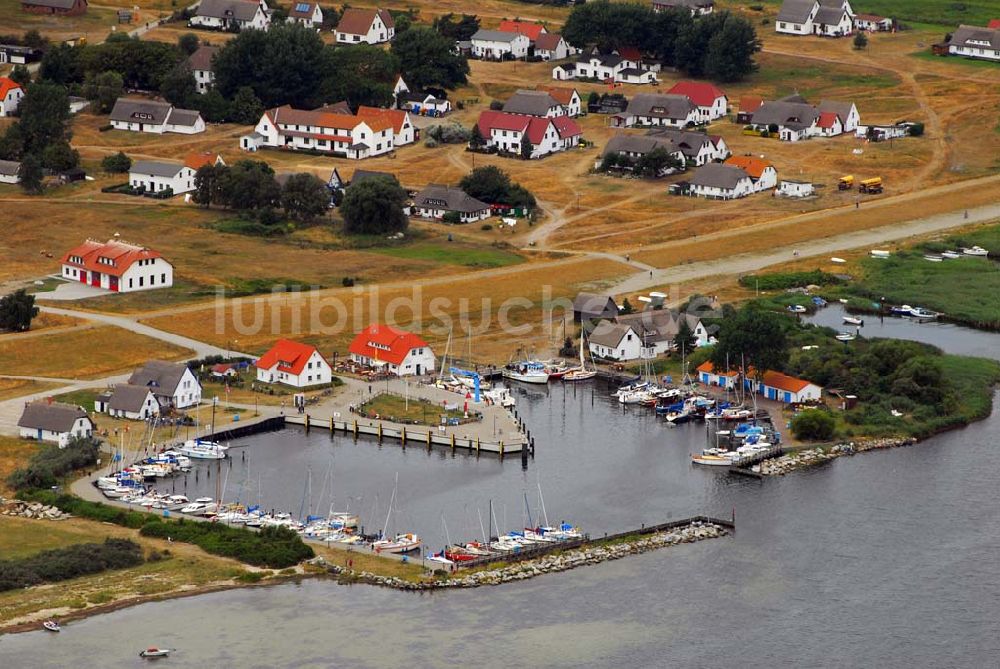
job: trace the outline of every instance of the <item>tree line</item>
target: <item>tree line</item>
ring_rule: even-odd
[[[762,48],[753,25],[746,19],[728,11],[714,12],[706,16],[692,17],[688,9],[674,9],[657,12],[650,6],[633,3],[612,3],[607,0],[598,0],[573,7],[562,30],[563,38],[576,47],[596,47],[605,53],[631,46],[658,60],[665,66],[674,67],[689,76],[702,77],[724,82],[739,81],[757,69],[753,56]]]

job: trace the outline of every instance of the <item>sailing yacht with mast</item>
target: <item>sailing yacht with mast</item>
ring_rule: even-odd
[[[597,373],[596,369],[587,369],[585,358],[585,349],[584,328],[581,327],[580,348],[580,367],[566,371],[561,377],[563,381],[574,382],[588,380],[596,377]]]
[[[386,538],[390,519],[394,508],[398,485],[398,474],[397,472],[392,495],[390,501],[386,521],[381,535],[383,538],[373,542],[372,547],[373,551],[377,553],[385,552],[390,553],[404,553],[413,551],[419,549],[421,545],[421,540],[417,534],[413,533],[402,533],[398,534],[392,539]]]

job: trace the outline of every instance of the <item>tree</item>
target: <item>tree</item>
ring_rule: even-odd
[[[133,38],[123,33],[112,33],[104,43],[84,46],[81,56],[85,74],[95,75],[107,71],[115,71],[121,75],[126,88],[131,89],[157,91],[165,75],[186,57],[175,44]]]
[[[718,337],[718,344],[713,347],[711,358],[714,366],[718,369],[740,366],[741,360],[745,366],[744,373],[751,367],[758,382],[767,370],[780,370],[787,359],[786,338],[783,322],[784,317],[748,304],[744,306],[732,316],[722,321]]]
[[[208,122],[220,122],[225,121],[231,110],[231,105],[215,87],[209,89],[206,93],[200,95],[196,95],[190,100],[189,105],[200,112],[204,120]]]
[[[623,302],[620,313],[625,315],[629,314],[634,313],[635,310],[633,306],[630,302],[628,298],[626,297]]]
[[[462,190],[471,196],[484,202],[532,208],[536,206],[535,198],[529,191],[519,184],[512,182],[509,175],[498,167],[494,166],[476,167],[460,181],[459,185]]]
[[[291,176],[283,186],[280,199],[282,208],[288,218],[301,221],[310,221],[322,215],[328,210],[330,201],[330,194],[325,183],[310,173],[299,173]]]
[[[42,180],[44,175],[42,165],[40,160],[35,154],[28,154],[23,156],[19,173],[20,183],[22,189],[29,193],[36,194],[40,193],[43,189]]]
[[[31,82],[31,74],[25,65],[19,64],[14,66],[9,76],[9,78],[23,87]]]
[[[226,43],[216,55],[213,63],[216,87],[224,98],[231,99],[241,87],[249,86],[265,107],[288,104],[301,108],[314,108],[320,101],[318,94],[324,68],[314,66],[322,62],[324,51],[323,41],[317,33],[297,23],[273,23],[269,31],[245,30]]]
[[[381,107],[391,105],[393,101],[393,89],[399,73],[399,62],[395,55],[379,47],[365,44],[337,47],[331,47],[324,50],[321,68],[322,80],[319,86],[319,95],[321,100],[331,102],[346,100],[353,109],[361,105]]]
[[[643,51],[650,51],[656,40],[655,31],[656,15],[651,6],[641,5],[637,3],[612,3],[606,0],[575,5],[567,18],[561,33],[568,43],[581,48],[593,44],[603,51],[609,51],[624,47],[638,48]]]
[[[595,91],[591,91],[588,96],[587,101],[588,108],[591,106],[598,105],[600,102],[601,96]]]
[[[107,71],[94,75],[87,75],[82,91],[84,97],[94,102],[98,112],[104,114],[111,111],[117,99],[123,95],[124,87],[124,80],[120,73],[113,71]]]
[[[25,46],[40,50],[44,50],[48,47],[50,43],[49,39],[45,37],[36,29],[30,29],[23,34],[22,42]]]
[[[20,134],[24,153],[40,154],[48,144],[67,140],[67,124],[69,117],[69,103],[66,89],[60,85],[43,82],[35,82],[28,86],[19,106],[19,120],[17,124]]]
[[[178,63],[161,78],[159,89],[161,94],[169,103],[186,109],[199,96],[195,79],[193,73],[187,63]]]
[[[253,91],[249,86],[239,88],[229,106],[229,111],[227,115],[228,120],[232,122],[247,125],[254,125],[259,121],[264,111],[264,106],[256,96]]]
[[[520,158],[527,160],[531,159],[533,150],[533,146],[528,136],[527,132],[524,132],[520,144]]]
[[[685,316],[681,314],[681,319],[678,331],[673,340],[675,350],[682,352],[691,352],[697,348],[697,338],[694,334]]]
[[[177,44],[181,52],[188,56],[192,55],[199,48],[200,44],[199,38],[196,34],[188,32],[181,35],[178,38]]]
[[[239,210],[252,210],[273,207],[280,203],[281,190],[275,178],[273,169],[264,161],[242,160],[230,167],[220,166],[215,169],[218,175],[217,194],[218,203],[229,208]]]
[[[470,148],[474,150],[482,150],[486,145],[486,141],[477,123],[473,125],[469,142]]]
[[[194,179],[194,191],[192,194],[192,200],[197,204],[207,208],[211,205],[219,203],[219,183],[221,174],[225,168],[224,166],[211,164],[209,165],[204,165],[197,170]]]
[[[833,416],[827,411],[820,409],[810,409],[800,412],[792,418],[791,429],[796,438],[805,441],[823,441],[831,439],[835,434],[836,422]]]
[[[124,152],[120,151],[118,153],[106,156],[102,160],[101,166],[103,170],[108,173],[126,173],[131,169],[132,161]]]
[[[62,140],[48,144],[41,153],[41,160],[43,168],[59,173],[67,171],[79,166],[79,152],[72,148],[68,141]]]
[[[84,72],[82,56],[84,48],[71,46],[63,43],[51,47],[45,52],[41,61],[39,71],[39,80],[66,85],[76,83],[81,83],[84,79]]]
[[[39,314],[39,309],[35,305],[35,296],[27,294],[25,289],[20,289],[12,293],[0,298],[0,329],[18,332],[29,331],[32,319]]]
[[[391,48],[393,54],[398,58],[402,75],[409,86],[419,89],[434,86],[451,89],[466,83],[469,67],[466,58],[453,52],[453,41],[430,28],[415,27],[396,37]]]
[[[663,172],[669,168],[677,168],[681,166],[681,162],[661,146],[639,157],[635,165],[636,171],[646,177],[659,177]]]
[[[442,35],[454,41],[466,41],[470,40],[472,35],[479,30],[480,25],[480,21],[478,17],[474,15],[463,14],[460,20],[456,21],[453,12],[439,16],[433,21],[433,28]]]
[[[346,192],[340,210],[344,219],[346,231],[353,234],[384,234],[405,231],[408,225],[408,220],[403,210],[406,199],[406,192],[393,180],[382,177],[378,177],[365,180],[349,187]]]
[[[868,44],[868,39],[863,31],[858,31],[855,35],[853,41],[853,45],[854,49],[859,50],[865,49]]]
[[[708,42],[704,65],[704,75],[717,81],[728,82],[740,81],[757,69],[753,56],[761,50],[761,44],[752,25],[747,19],[728,12],[721,12],[722,22],[721,27],[714,32]]]

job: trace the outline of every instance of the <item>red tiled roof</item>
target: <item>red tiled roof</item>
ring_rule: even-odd
[[[374,121],[380,123],[390,123],[397,134],[401,131],[407,116],[407,112],[403,110],[375,108],[361,105],[357,111],[357,117],[366,121]]]
[[[821,128],[833,128],[839,117],[835,112],[821,112],[817,124]]]
[[[751,113],[757,111],[763,104],[763,99],[759,97],[748,96],[740,98],[739,107],[739,111],[742,113]]]
[[[988,25],[988,29],[1000,29],[1000,19],[993,19],[989,21]]]
[[[292,4],[292,8],[288,13],[290,17],[297,18],[311,19],[316,3],[303,0],[295,0]],[[303,11],[299,11],[300,7],[304,7]]]
[[[11,90],[21,89],[22,87],[18,83],[7,77],[0,77],[0,100],[5,99],[8,94]]]
[[[721,371],[716,371],[712,362],[710,360],[704,362],[696,368],[696,371],[701,372],[705,372],[719,376],[734,377],[738,375],[738,370],[731,370],[727,372]]]
[[[773,164],[769,161],[749,156],[733,156],[724,161],[724,164],[741,168],[755,179],[759,179],[766,168],[773,167]]]
[[[764,385],[785,391],[797,393],[812,384],[808,381],[773,371],[768,371],[763,374],[762,381]]]
[[[529,40],[536,41],[546,28],[543,25],[538,23],[518,21],[514,20],[502,20],[497,31],[503,32],[524,34]]]
[[[562,35],[555,33],[544,33],[535,38],[535,47],[536,51],[550,51],[556,49],[562,39]]]
[[[496,129],[523,132],[527,131],[528,140],[535,146],[541,143],[548,128],[555,119],[538,117],[531,117],[492,110],[481,111],[478,123],[481,134],[488,139],[491,135],[491,130]],[[567,117],[555,117],[567,119],[571,125],[564,125],[565,131],[569,133],[566,137],[581,133],[579,126]],[[556,125],[557,131],[563,134]]]
[[[214,165],[222,159],[217,153],[211,152],[201,152],[199,153],[191,153],[185,158],[184,165],[196,171],[201,167],[207,165]]]
[[[687,95],[696,105],[704,107],[710,107],[714,104],[715,100],[721,97],[726,97],[722,90],[710,83],[704,82],[681,81],[668,90],[667,94]]]
[[[628,61],[639,62],[642,58],[641,51],[635,47],[622,47],[617,50],[620,57]]]
[[[270,369],[276,365],[279,371],[298,375],[303,371],[308,360],[317,350],[314,346],[286,339],[280,339],[273,345],[271,349],[258,359],[256,366],[263,369]]]
[[[393,19],[387,10],[382,10],[355,8],[346,8],[335,30],[340,33],[363,35],[367,33],[371,27],[375,19],[376,15],[379,15],[388,28],[393,28],[394,24]]]
[[[162,257],[160,253],[155,251],[116,240],[112,240],[104,244],[92,240],[88,240],[82,244],[72,249],[63,256],[62,262],[72,266],[119,277],[134,263],[139,260]],[[71,261],[70,257],[80,257],[83,262]]]
[[[541,90],[547,92],[558,102],[563,105],[567,105],[571,104],[574,94],[578,95],[576,89],[551,86],[538,86],[536,90]]]
[[[367,118],[363,119],[355,116],[338,113],[332,113],[322,109],[309,111],[295,109],[288,105],[267,110],[266,115],[276,124],[313,126],[351,131],[361,122],[365,122],[375,133],[391,127],[392,123],[386,119]]]
[[[384,324],[373,324],[358,334],[350,345],[349,352],[361,356],[396,365],[401,364],[411,349],[429,346],[426,342],[418,336],[409,332]]]
[[[558,116],[551,119],[552,122],[561,138],[564,138],[582,135],[582,130],[578,124],[569,116]]]

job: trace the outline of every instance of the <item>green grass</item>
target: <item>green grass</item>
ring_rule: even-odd
[[[410,260],[425,260],[444,264],[483,268],[492,268],[508,266],[524,262],[524,258],[516,253],[496,248],[480,248],[451,243],[424,242],[405,246],[397,246],[369,249],[369,252]]]
[[[950,319],[970,326],[988,329],[1000,329],[1000,269],[991,260],[969,257],[937,263],[927,262],[920,251],[900,253],[884,260],[867,259],[862,262],[864,275],[846,288],[845,292],[871,300],[885,296],[888,303],[917,305],[944,313]],[[983,233],[984,238],[993,233]]]
[[[54,400],[74,405],[82,406],[88,413],[94,412],[94,401],[99,391],[92,389],[82,389],[54,396]]]
[[[895,87],[901,82],[895,75],[879,72],[855,72],[846,67],[823,65],[802,64],[790,59],[774,59],[765,64],[748,79],[753,84],[774,86],[776,96],[780,97],[796,92],[808,99],[820,96],[826,91],[836,88],[848,88],[875,91]]]
[[[31,294],[39,294],[53,291],[65,282],[61,279],[50,277],[40,280],[42,281],[41,285],[32,284],[27,290]]]
[[[382,418],[396,422],[409,422],[424,425],[436,425],[440,423],[440,415],[445,415],[449,418],[462,418],[465,414],[460,410],[446,410],[442,407],[428,401],[411,398],[407,401],[404,397],[390,394],[381,394],[362,405],[361,410],[367,411],[369,415],[377,414]]]

